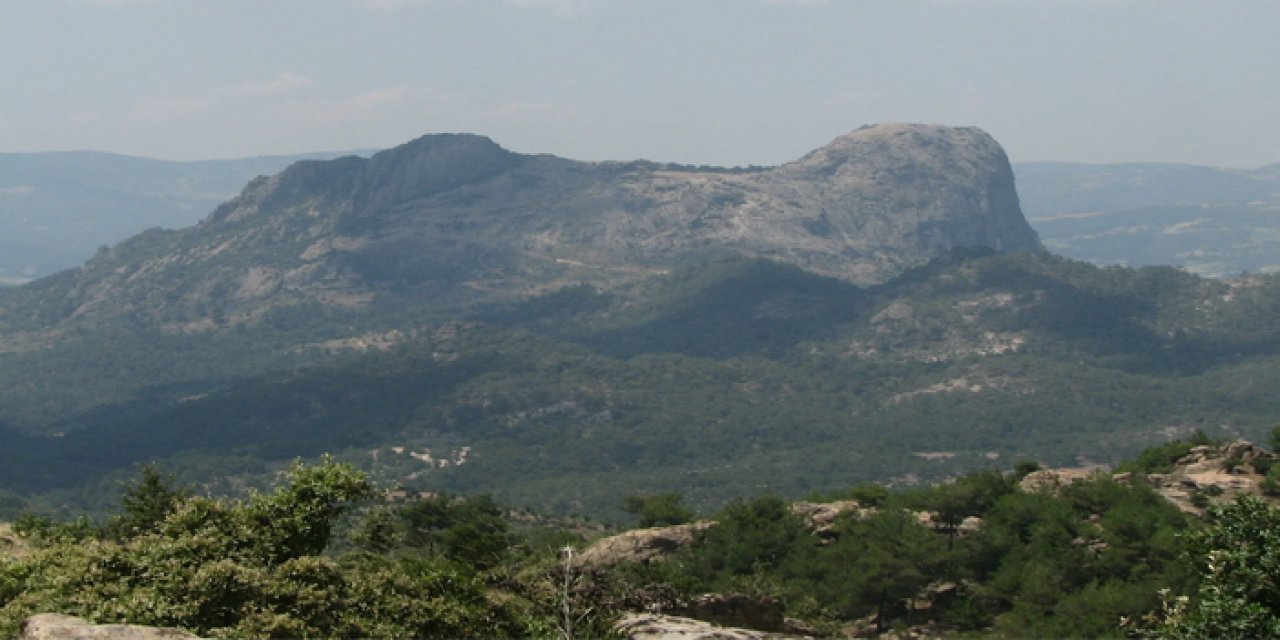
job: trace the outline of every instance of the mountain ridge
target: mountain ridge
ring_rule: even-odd
[[[726,255],[770,258],[859,284],[875,283],[956,247],[979,246],[1038,252],[1041,244],[1021,214],[1007,158],[996,142],[978,129],[896,124],[863,127],[796,161],[775,168],[741,172],[691,169],[645,163],[585,163],[550,156],[514,154],[485,137],[468,134],[433,134],[365,158],[298,162],[273,177],[257,179],[195,227],[172,232],[148,232],[101,252],[73,274],[65,295],[66,319],[138,313],[190,325],[214,317],[245,318],[282,304],[368,305],[381,296],[431,296],[441,307],[529,295],[575,282],[615,283],[662,272],[684,261]]]

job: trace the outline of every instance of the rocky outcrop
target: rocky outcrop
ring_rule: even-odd
[[[1106,473],[1102,470],[1090,468],[1061,468],[1057,469],[1041,469],[1030,473],[1023,477],[1019,482],[1020,489],[1025,492],[1040,492],[1057,493],[1063,488],[1079,482],[1087,481],[1099,473]]]
[[[1231,500],[1242,494],[1263,496],[1262,485],[1265,478],[1254,465],[1262,459],[1273,459],[1273,454],[1244,440],[1237,440],[1218,446],[1202,445],[1194,447],[1182,458],[1177,461],[1169,474],[1149,474],[1146,479],[1156,491],[1179,508],[1189,513],[1201,514],[1209,503]]]
[[[834,525],[838,517],[846,512],[857,511],[860,517],[872,510],[860,506],[857,501],[848,500],[819,503],[800,501],[791,504],[791,512],[802,518],[811,529],[821,538],[828,539],[835,538]]]
[[[1046,491],[1056,493],[1066,486],[1091,479],[1101,474],[1111,477],[1114,481],[1127,483],[1141,477],[1159,494],[1183,511],[1196,515],[1203,514],[1209,504],[1233,500],[1238,495],[1267,496],[1261,488],[1266,476],[1259,470],[1265,463],[1276,464],[1276,455],[1245,440],[1236,440],[1219,445],[1200,445],[1191,447],[1186,455],[1174,462],[1172,470],[1167,473],[1155,473],[1138,476],[1132,473],[1111,473],[1099,468],[1055,469],[1040,470],[1027,475],[1019,483],[1023,491]]]
[[[643,613],[625,615],[615,626],[619,635],[630,640],[753,640],[803,638],[809,636],[783,634],[720,626],[694,619],[674,616]]]
[[[603,568],[627,562],[647,564],[659,560],[668,555],[693,542],[701,532],[715,524],[709,520],[696,523],[634,530],[597,540],[585,549],[578,557],[578,561],[584,565]]]
[[[94,625],[81,618],[59,614],[41,614],[25,619],[19,640],[200,640],[197,636],[178,629],[121,624]]]
[[[859,520],[877,512],[876,508],[862,506],[856,501],[847,500],[824,503],[816,503],[803,501],[792,503],[791,508],[792,512],[801,517],[816,536],[827,542],[833,542],[838,536],[835,525],[839,516],[853,511]],[[963,536],[977,532],[981,526],[981,519],[974,516],[965,517],[953,527],[940,521],[936,513],[928,511],[909,511],[918,523],[937,532]]]
[[[478,135],[430,135],[367,158],[299,162],[277,176],[256,180],[196,227],[179,231],[150,231],[102,252],[82,268],[32,290],[32,295],[57,297],[58,319],[134,314],[183,319],[182,330],[208,328],[209,318],[232,322],[272,306],[311,302],[352,307],[369,304],[377,295],[429,291],[441,306],[521,295],[579,282],[614,283],[660,272],[684,260],[730,255],[770,258],[858,284],[878,283],[959,246],[1036,251],[1042,245],[1021,214],[1008,161],[997,142],[977,128],[892,124],[860,128],[795,161],[769,170],[724,170],[639,162],[582,163],[555,157],[515,154]],[[0,325],[6,308],[0,299]]]

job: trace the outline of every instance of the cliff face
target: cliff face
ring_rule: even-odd
[[[42,286],[68,317],[124,313],[197,319],[217,314],[250,314],[269,306],[307,301],[359,306],[383,294],[427,293],[443,305],[525,294],[572,282],[615,282],[666,269],[679,262],[732,254],[771,258],[860,284],[877,283],[955,247],[983,246],[1010,251],[1039,251],[1039,240],[1022,217],[1008,161],[998,144],[979,129],[897,124],[861,128],[796,161],[769,170],[699,170],[647,162],[591,163],[508,152],[483,136],[430,135],[371,157],[299,162],[277,176],[258,179],[196,227],[176,232],[147,232],[102,253],[81,269]]]

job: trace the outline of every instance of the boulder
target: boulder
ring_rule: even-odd
[[[1100,472],[1096,469],[1080,468],[1063,468],[1059,469],[1046,469],[1033,472],[1023,477],[1019,484],[1022,491],[1027,492],[1035,492],[1040,491],[1056,493],[1064,487],[1090,479],[1095,474]]]
[[[874,510],[862,508],[858,502],[853,500],[845,500],[826,503],[818,503],[801,501],[793,503],[790,508],[793,513],[803,519],[808,527],[819,537],[825,539],[835,538],[833,528],[835,521],[841,514],[851,511],[856,511],[861,518]]]
[[[584,565],[599,567],[606,567],[626,562],[647,563],[660,560],[665,556],[673,553],[696,539],[699,533],[716,524],[711,521],[702,521],[696,523],[635,530],[596,540],[581,553],[578,559]]]
[[[60,614],[40,614],[24,619],[19,640],[199,640],[199,637],[179,629],[151,627],[137,625],[119,624],[96,625],[77,617]]]
[[[642,613],[635,613],[624,616],[615,626],[620,636],[632,640],[753,640],[799,638],[805,638],[810,636],[791,635],[765,632],[738,628],[717,626],[707,622],[682,617]]]

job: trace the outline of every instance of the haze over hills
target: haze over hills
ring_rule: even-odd
[[[246,182],[257,175],[272,174],[303,158],[331,158],[340,155],[323,153],[187,162],[174,162],[96,152],[53,152],[45,153],[0,153],[0,285],[20,283],[82,264],[99,246],[115,243],[149,227],[179,228],[193,224],[217,206],[239,192]]]
[[[592,164],[510,152],[480,135],[432,135],[366,158],[300,162],[275,176],[256,180],[192,229],[145,232],[97,255],[84,266],[0,294],[0,484],[30,492],[76,489],[146,459],[178,460],[190,479],[231,491],[296,456],[336,451],[390,481],[426,488],[492,492],[511,500],[561,511],[608,512],[620,492],[680,490],[707,505],[769,487],[791,494],[875,479],[907,484],[1026,456],[1059,464],[1106,461],[1192,428],[1256,437],[1280,408],[1254,388],[1279,377],[1280,318],[1274,277],[1214,282],[1169,269],[1106,270],[1047,255],[1021,215],[1007,158],[991,137],[973,128],[885,125],[855,131],[793,162],[771,169],[707,169],[646,162]]]
[[[1280,269],[1280,172],[1273,165],[1254,170],[1237,170],[1177,164],[1132,164],[1086,165],[1063,163],[1028,163],[1015,165],[1020,197],[1029,220],[1053,252],[1094,263],[1137,266],[1176,265],[1209,277],[1233,276],[1243,272],[1272,272]]]

